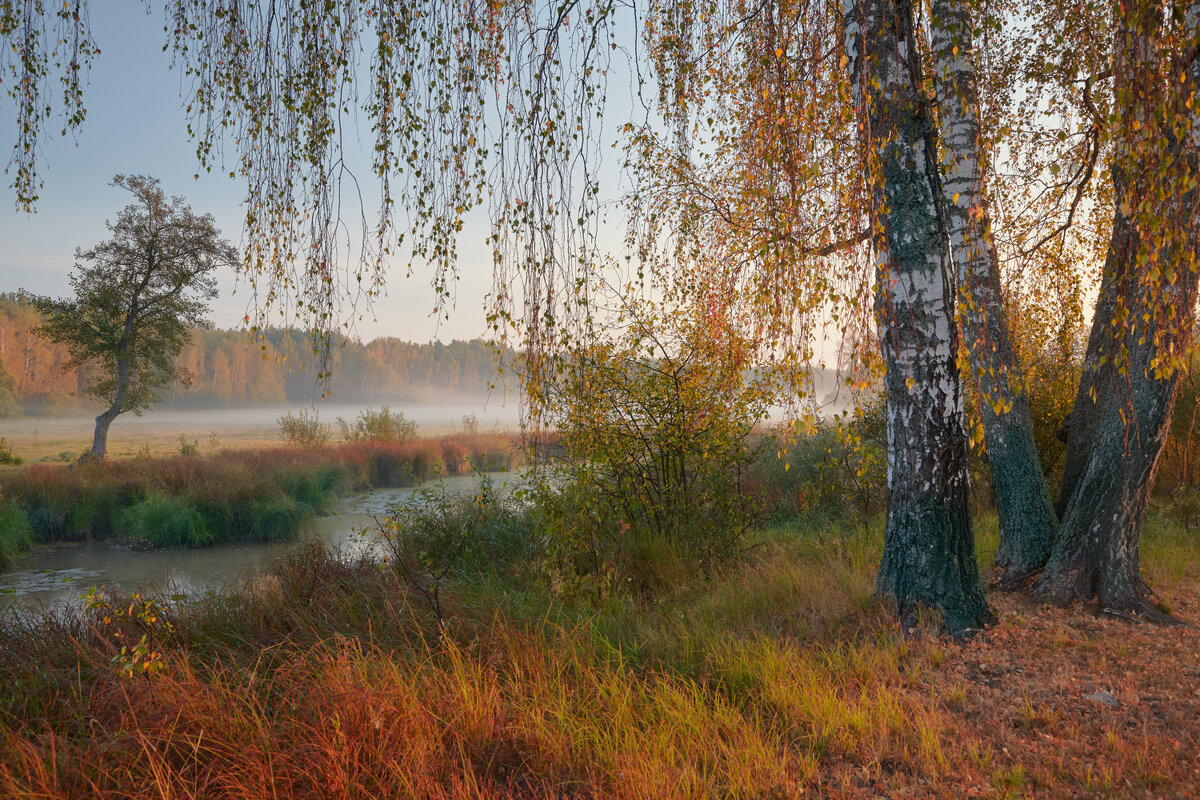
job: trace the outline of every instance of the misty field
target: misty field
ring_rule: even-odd
[[[112,424],[111,453],[115,458],[127,458],[142,454],[160,456],[180,453],[181,442],[195,446],[200,453],[213,454],[223,449],[253,449],[280,445],[278,418],[285,414],[304,409],[291,407],[173,411],[156,407],[141,416],[125,415]],[[0,435],[6,439],[13,452],[27,463],[74,461],[91,444],[94,420],[88,416],[54,417],[22,417],[0,421]],[[491,433],[510,433],[520,427],[515,403],[506,405],[482,396],[474,399],[455,399],[443,404],[394,404],[418,425],[420,435],[443,436],[461,429],[463,417],[474,417],[480,430]],[[317,404],[316,409],[322,421],[332,423],[339,416],[353,420],[365,405]]]

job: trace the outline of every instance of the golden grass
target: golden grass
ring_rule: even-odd
[[[995,595],[1000,624],[965,644],[946,640],[925,629],[901,638],[889,613],[870,599],[878,535],[843,535],[831,524],[821,529],[765,531],[740,566],[653,602],[612,599],[599,607],[568,604],[526,584],[491,581],[455,584],[444,634],[387,572],[367,563],[345,564],[316,549],[295,554],[251,590],[162,610],[163,622],[148,632],[164,666],[146,677],[122,678],[112,662],[114,632],[135,640],[143,623],[41,619],[23,631],[0,625],[0,795],[17,798],[506,798],[561,797],[666,798],[1195,796],[1200,699],[1186,693],[1200,635],[1093,619],[1085,610],[1045,610],[1015,596]],[[1167,537],[1152,523],[1147,534],[1148,571],[1156,575],[1162,554],[1196,563],[1200,544]],[[1168,569],[1158,588],[1187,619],[1196,620],[1195,582]],[[1100,686],[1122,698],[1116,710],[1083,698]]]
[[[108,440],[108,456],[117,460],[141,456],[162,457],[180,454],[180,435],[202,455],[212,455],[224,449],[240,450],[277,448],[282,444],[277,426],[240,421],[236,412],[231,412],[216,428],[182,423],[177,425],[169,423],[123,427],[119,418]],[[4,421],[3,434],[14,451],[26,464],[74,460],[84,450],[91,446],[95,422],[91,418],[27,417]],[[422,437],[441,438],[456,433],[450,425],[423,425],[419,431]],[[509,431],[488,431],[492,433],[508,435]]]

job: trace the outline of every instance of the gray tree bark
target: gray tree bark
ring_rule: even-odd
[[[884,551],[877,581],[877,594],[894,602],[903,622],[908,625],[922,606],[937,610],[947,631],[957,635],[984,626],[991,618],[979,578],[969,511],[969,479],[954,321],[954,292],[949,277],[949,258],[941,200],[936,141],[928,100],[921,91],[921,71],[909,0],[846,0],[844,7],[845,40],[871,194],[871,226],[877,262],[876,304],[886,369],[887,513]]]
[[[117,361],[117,379],[113,402],[109,408],[96,417],[92,447],[79,460],[103,459],[106,455],[108,433],[112,423],[120,414],[125,412],[131,371],[133,370],[135,357],[131,347],[136,320],[140,309],[139,304],[142,294],[149,285],[154,272],[154,263],[152,255],[149,260],[149,266],[145,274],[133,292],[123,323],[122,337],[119,343],[120,354]]]
[[[1036,589],[1041,596],[1057,605],[1097,598],[1103,608],[1164,618],[1153,607],[1138,564],[1140,534],[1155,472],[1169,432],[1180,371],[1163,369],[1164,361],[1184,352],[1190,341],[1197,291],[1197,248],[1200,241],[1200,195],[1196,188],[1200,174],[1197,153],[1200,142],[1200,61],[1193,52],[1181,71],[1186,75],[1175,109],[1191,128],[1179,132],[1167,126],[1155,139],[1118,132],[1134,143],[1167,142],[1153,153],[1126,145],[1114,157],[1115,215],[1097,308],[1089,338],[1084,374],[1068,425],[1068,455],[1060,504],[1063,514],[1058,540]],[[1114,65],[1117,96],[1127,104],[1124,124],[1134,131],[1149,130],[1155,105],[1153,73],[1161,52],[1157,37],[1163,18],[1162,4],[1150,3],[1119,10],[1118,43]],[[1188,8],[1187,25],[1193,42],[1200,33],[1200,2]]]
[[[1141,240],[1127,223],[1115,227],[1104,283],[1113,294],[1127,298],[1127,304],[1112,303],[1113,308],[1127,308],[1134,322],[1128,331],[1114,335],[1112,308],[1095,318],[1086,374],[1072,412],[1069,439],[1071,482],[1063,487],[1064,512],[1058,540],[1036,589],[1041,597],[1060,605],[1097,598],[1103,608],[1155,615],[1139,565],[1140,534],[1156,469],[1169,432],[1179,377],[1177,370],[1166,377],[1156,377],[1155,361],[1165,351],[1186,346],[1183,332],[1161,332],[1140,321],[1159,297],[1128,265],[1135,257]],[[1197,289],[1196,272],[1184,268],[1168,288],[1168,303],[1187,316],[1195,305]],[[1119,362],[1115,356],[1124,347],[1128,353]]]

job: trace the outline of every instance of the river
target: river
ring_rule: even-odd
[[[343,498],[334,514],[315,519],[297,541],[285,543],[235,543],[202,549],[172,550],[133,550],[111,542],[63,543],[39,547],[19,558],[12,571],[0,574],[0,608],[16,605],[27,608],[68,603],[86,594],[91,586],[103,586],[123,591],[144,591],[191,595],[219,589],[243,579],[300,544],[320,537],[328,546],[349,553],[378,552],[376,540],[368,531],[377,516],[381,518],[390,504],[408,499],[421,489],[438,486],[428,482],[420,487],[375,491]],[[448,492],[464,493],[475,490],[482,476],[447,477],[441,483]],[[498,488],[515,477],[512,473],[491,475]]]

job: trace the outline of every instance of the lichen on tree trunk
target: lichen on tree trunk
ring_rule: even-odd
[[[1029,404],[1003,304],[998,259],[991,229],[991,219],[980,139],[980,118],[969,7],[961,0],[934,0],[930,22],[942,142],[942,190],[958,290],[958,314],[973,375],[979,388],[982,423],[1000,527],[1000,540],[996,561],[1010,583],[1024,580],[1042,568],[1051,551],[1058,523],[1053,507],[1033,433]]]
[[[850,66],[871,193],[872,238],[877,258],[876,303],[886,370],[885,391],[888,467],[887,512],[884,551],[877,582],[877,594],[895,603],[902,620],[911,620],[921,606],[937,610],[947,631],[958,635],[983,626],[991,619],[978,574],[968,505],[969,483],[954,321],[954,292],[948,276],[949,265],[932,119],[921,87],[919,58],[912,23],[912,6],[905,0],[847,0],[844,10],[846,52]]]

